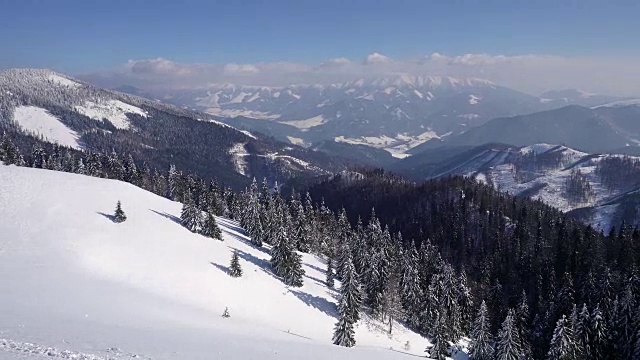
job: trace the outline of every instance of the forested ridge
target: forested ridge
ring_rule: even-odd
[[[511,196],[465,177],[453,177],[416,184],[378,170],[359,169],[341,173],[298,192],[281,192],[282,188],[265,180],[260,187],[256,181],[240,193],[220,185],[216,178],[209,181],[193,174],[183,173],[171,165],[168,169],[152,169],[133,155],[103,154],[73,150],[49,144],[16,132],[6,132],[0,141],[0,162],[123,180],[185,204],[182,223],[193,231],[207,231],[206,222],[195,209],[214,215],[223,215],[238,220],[251,236],[255,246],[271,245],[273,273],[289,286],[301,286],[303,279],[298,252],[312,252],[327,259],[327,285],[341,279],[338,320],[333,339],[336,345],[353,346],[356,342],[353,327],[363,310],[388,323],[390,333],[394,319],[402,321],[431,340],[433,346],[426,350],[430,357],[440,359],[454,352],[461,337],[470,337],[471,359],[637,359],[640,346],[640,279],[638,275],[640,231],[622,224],[606,235],[568,218],[559,211],[540,202]],[[32,143],[32,151],[23,154],[15,142]]]

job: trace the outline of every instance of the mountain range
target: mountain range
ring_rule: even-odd
[[[32,69],[13,69],[0,72],[0,129],[34,135],[42,140],[75,149],[101,153],[131,154],[151,167],[165,171],[172,164],[176,164],[179,170],[198,174],[204,177],[216,177],[226,185],[241,188],[249,184],[252,178],[267,178],[271,181],[284,181],[296,175],[311,176],[342,170],[349,161],[337,158],[287,143],[279,142],[261,134],[242,131],[216,120],[210,115],[119,92],[102,89],[53,71]]]
[[[385,149],[398,157],[404,157],[410,149],[431,139],[442,139],[464,133],[495,118],[518,116],[573,105],[591,107],[629,99],[618,97],[592,94],[577,90],[548,91],[540,96],[535,96],[504,87],[484,79],[473,78],[461,79],[449,77],[396,75],[377,78],[364,78],[353,81],[326,85],[320,84],[296,85],[281,87],[247,86],[228,84],[216,84],[200,89],[177,90],[167,89],[143,90],[127,86],[117,90],[160,100],[190,109],[205,112],[233,126],[263,132],[280,140],[307,146],[319,141],[330,140],[371,146]]]

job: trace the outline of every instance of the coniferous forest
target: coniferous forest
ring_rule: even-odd
[[[214,179],[207,181],[193,174],[185,174],[172,165],[167,169],[152,169],[131,155],[93,153],[67,149],[26,137],[33,147],[29,153],[15,145],[15,138],[5,132],[0,142],[0,160],[6,163],[122,180],[184,204],[182,222],[189,230],[219,239],[214,214],[239,221],[257,247],[270,245],[272,272],[290,287],[302,286],[304,279],[300,252],[314,253],[327,259],[327,285],[332,287],[334,278],[340,281],[338,311],[333,340],[334,344],[348,347],[357,344],[353,329],[363,311],[387,323],[392,333],[394,320],[401,321],[430,339],[433,345],[424,351],[432,358],[441,359],[455,351],[460,339],[468,337],[471,359],[639,359],[640,349],[640,229],[621,224],[605,234],[575,221],[541,202],[510,196],[468,178],[453,177],[417,184],[379,170],[364,169],[340,174],[294,190],[254,179],[249,187],[239,193],[223,187]]]

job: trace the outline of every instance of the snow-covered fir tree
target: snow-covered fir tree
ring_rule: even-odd
[[[126,221],[127,218],[121,206],[121,202],[119,201],[117,201],[117,203],[113,218],[115,223],[121,223],[125,221]]]
[[[206,214],[200,230],[200,233],[205,236],[210,237],[217,240],[223,241],[222,233],[217,223],[216,218],[212,211],[206,212]]]
[[[329,257],[327,261],[326,280],[326,284],[329,288],[333,288],[334,286],[334,276],[335,276],[333,268],[333,260]]]
[[[190,193],[188,192],[185,197],[186,197],[181,213],[181,221],[182,225],[188,229],[193,232],[197,232],[201,228],[202,222],[202,212],[197,207],[194,202]]]
[[[599,306],[596,306],[591,315],[590,327],[589,331],[590,335],[589,344],[588,348],[590,352],[591,356],[586,359],[603,359],[607,353],[608,331],[604,316]]]
[[[275,274],[283,279],[286,284],[296,287],[301,287],[303,284],[304,269],[302,267],[302,257],[295,250],[291,240],[288,235],[286,227],[280,225],[274,232],[273,242],[274,242],[271,252],[271,264]],[[276,216],[278,223],[284,223],[280,219],[287,214],[278,213]]]
[[[523,356],[514,311],[510,309],[498,333],[495,346],[495,360],[520,360]]]
[[[354,265],[348,256],[344,269],[342,283],[340,290],[340,300],[338,308],[339,318],[334,330],[333,343],[341,346],[350,347],[355,346],[354,325],[360,318],[360,309],[362,300],[360,287]]]
[[[494,355],[493,341],[490,329],[490,323],[487,306],[484,300],[482,302],[472,325],[470,335],[471,341],[469,350],[470,360],[492,360]]]
[[[552,339],[550,344],[550,348],[546,358],[549,360],[578,360],[579,358],[576,353],[576,342],[570,322],[564,315],[559,319],[554,330]]]
[[[592,355],[590,342],[591,338],[590,330],[590,325],[591,315],[589,311],[586,302],[582,307],[580,311],[577,315],[575,319],[572,319],[572,326],[574,331],[574,335],[576,340],[577,351],[577,355],[581,358],[586,359],[590,359]]]
[[[237,251],[234,251],[231,260],[229,270],[229,275],[233,277],[241,277],[243,273],[239,259],[239,257]]]
[[[446,317],[443,309],[436,310],[435,321],[432,325],[433,327],[433,335],[431,339],[432,345],[426,350],[429,354],[429,358],[433,359],[442,360],[446,359],[449,355],[449,345],[447,333]]]

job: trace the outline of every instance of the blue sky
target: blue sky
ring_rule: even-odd
[[[163,58],[182,63],[251,63],[286,61],[317,64],[331,58],[342,57],[359,60],[375,51],[394,58],[418,57],[435,52],[451,55],[478,53],[513,55],[522,54],[547,54],[565,56],[636,56],[640,50],[637,37],[640,32],[640,1],[531,1],[517,0],[505,1],[351,0],[229,1],[57,0],[8,0],[2,2],[0,18],[0,67],[48,67],[75,74],[120,67],[129,60]]]

